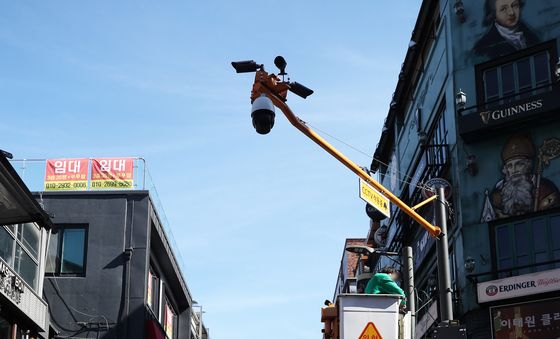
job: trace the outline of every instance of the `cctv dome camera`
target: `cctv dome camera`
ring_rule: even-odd
[[[252,114],[251,114],[253,125],[256,130],[258,134],[268,134],[273,127],[274,126],[275,112],[274,106],[271,100],[264,94],[259,97],[255,99],[252,105]]]

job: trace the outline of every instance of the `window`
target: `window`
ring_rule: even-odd
[[[175,313],[172,307],[168,301],[166,300],[165,304],[164,315],[164,320],[163,325],[167,338],[172,339],[174,338],[174,332],[176,317]]]
[[[444,99],[438,107],[434,122],[433,121],[428,141],[429,139],[428,145],[426,145],[427,166],[440,171],[449,162],[448,145],[448,131],[446,123],[446,103]],[[432,173],[433,176],[438,176],[442,173]]]
[[[63,226],[56,234],[52,234],[49,241],[49,246],[47,256],[46,273],[53,275],[85,275],[87,232],[86,227],[80,226]]]
[[[544,50],[532,55],[526,56],[519,59],[488,68],[482,70],[483,93],[484,103],[498,105],[529,97],[549,90],[552,78],[551,69],[551,63],[552,59],[549,50]]]
[[[560,268],[560,263],[539,265],[537,264],[551,261],[560,260],[560,214],[538,217],[528,220],[517,221],[499,225],[494,228],[494,233],[496,241],[496,262],[498,270],[507,269],[512,269],[513,275],[524,274],[556,268]],[[510,276],[509,272],[501,273],[500,277]],[[518,267],[530,265],[530,267],[515,269]]]
[[[33,223],[27,223],[23,224],[0,227],[0,257],[34,290],[37,288],[39,275],[39,253],[41,234],[39,227]]]
[[[159,278],[155,275],[154,271],[150,269],[148,273],[147,304],[154,314],[157,314],[159,309]]]

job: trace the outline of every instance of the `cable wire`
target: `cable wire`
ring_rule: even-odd
[[[325,131],[307,122],[300,119],[302,123],[312,128],[320,133],[325,135],[332,139],[333,139],[346,146],[363,155],[384,166],[388,169],[394,170],[397,173],[410,180],[401,179],[396,175],[396,181],[410,185],[411,185],[414,178],[397,169],[394,165],[392,166],[381,161],[382,160],[377,159],[365,152],[345,141],[337,137],[332,134]],[[422,184],[417,183],[413,186],[420,189],[426,189],[432,191],[434,190]],[[393,177],[394,175],[389,171],[388,177]]]
[[[105,322],[107,332],[109,330],[108,321],[108,320],[104,315],[100,314],[94,315],[82,312],[75,308],[66,301],[64,299],[62,290],[59,285],[56,277],[53,277],[49,280],[54,281],[54,283],[55,287],[59,294],[61,299],[63,299],[65,304],[66,305],[72,310],[82,315],[89,317],[88,322],[89,322],[93,319],[97,319],[102,318]],[[53,260],[48,260],[50,259],[48,254],[49,250],[47,247],[46,252],[46,265],[49,266],[49,262],[50,262],[50,266],[51,272],[55,271]],[[82,330],[78,330],[79,333]]]

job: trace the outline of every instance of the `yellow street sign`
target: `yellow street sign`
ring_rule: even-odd
[[[359,339],[383,339],[381,335],[375,326],[372,322],[369,322],[364,329],[362,333],[358,338]]]
[[[390,218],[390,203],[389,199],[384,196],[379,192],[367,183],[367,182],[360,178],[360,198],[362,199],[375,208],[384,215]]]

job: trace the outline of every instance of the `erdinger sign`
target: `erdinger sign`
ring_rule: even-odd
[[[560,269],[556,269],[537,273],[522,275],[508,278],[480,283],[477,286],[478,303],[481,303],[530,295],[553,291],[560,290]]]

